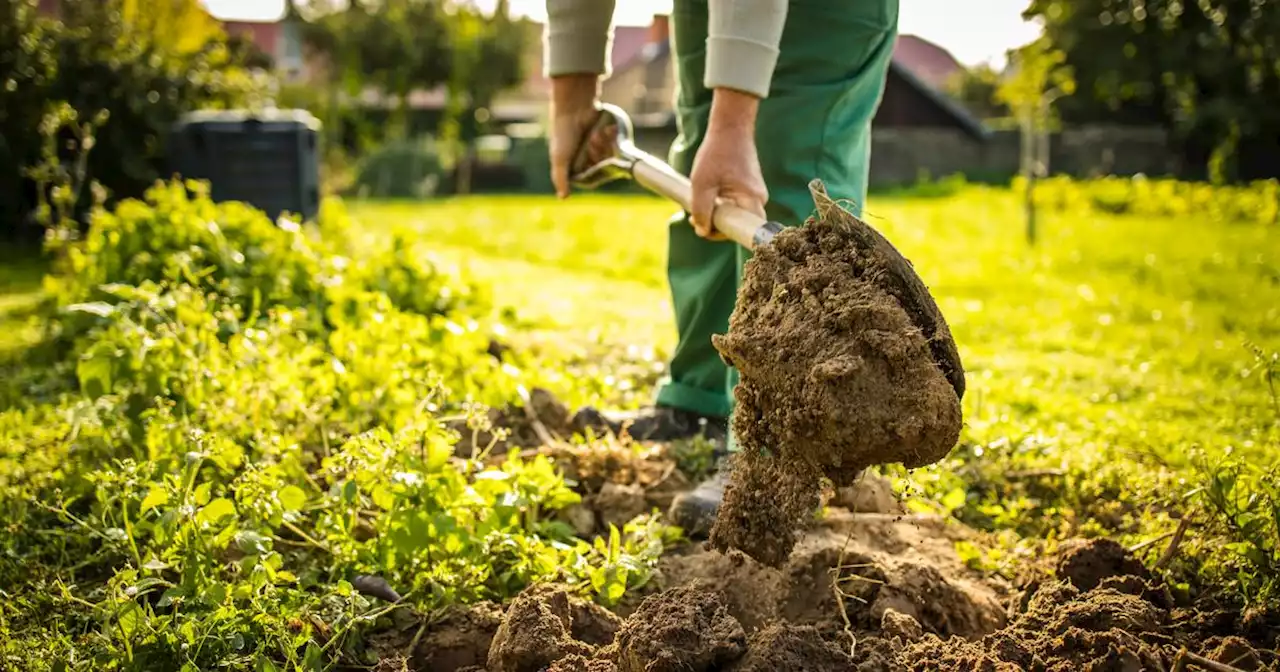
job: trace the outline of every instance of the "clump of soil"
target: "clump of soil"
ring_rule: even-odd
[[[741,624],[729,614],[718,594],[706,591],[699,583],[693,583],[646,598],[637,611],[626,621],[618,632],[611,656],[620,672],[680,672],[719,669],[742,656],[746,648],[747,636]]]
[[[796,529],[817,505],[824,475],[838,486],[850,485],[867,466],[898,462],[912,469],[938,461],[956,445],[960,431],[963,370],[946,322],[908,261],[872,229],[826,197],[819,183],[812,189],[819,214],[804,226],[783,231],[748,262],[727,334],[712,337],[724,360],[740,372],[732,430],[742,449],[709,541],[714,549],[738,549],[765,565],[780,565],[796,542]]]
[[[1079,545],[1062,553],[1056,578],[1030,588],[1034,593],[1020,605],[1010,624],[975,641],[955,637],[945,640],[931,633],[897,651],[895,670],[970,670],[1048,672],[1065,672],[1077,670],[1172,670],[1182,649],[1215,661],[1236,664],[1240,670],[1267,664],[1262,653],[1241,637],[1205,638],[1187,630],[1166,590],[1130,553],[1112,542],[1094,540]],[[1081,583],[1095,585],[1091,588],[1080,588]]]
[[[851,661],[848,655],[823,639],[819,630],[811,626],[772,625],[751,637],[746,655],[731,669],[735,672],[773,672],[779,670],[803,670],[807,672],[844,672],[850,668]]]
[[[906,670],[1022,670],[1052,672],[1089,669],[1112,670],[1168,669],[1171,659],[1166,655],[1172,641],[1166,630],[1168,613],[1139,597],[1107,588],[1083,592],[1066,583],[1055,582],[1041,588],[1030,602],[1028,610],[1007,627],[976,642],[928,636],[903,651],[900,658]]]
[[[1151,576],[1143,564],[1118,542],[1110,539],[1095,539],[1080,542],[1064,551],[1060,556],[1056,571],[1057,577],[1083,590],[1093,589],[1109,577],[1130,576],[1147,580]]]
[[[618,618],[597,605],[576,599],[562,589],[538,586],[524,592],[513,601],[501,625],[493,637],[487,659],[487,667],[490,672],[540,672],[557,660],[573,654],[589,657],[597,646],[612,641],[619,626]]]

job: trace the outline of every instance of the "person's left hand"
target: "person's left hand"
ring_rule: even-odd
[[[732,91],[717,90],[706,135],[696,155],[690,177],[692,185],[691,222],[699,236],[711,240],[725,240],[725,236],[714,229],[713,218],[714,208],[721,203],[728,203],[757,214],[764,220],[768,193],[762,174],[755,142],[755,113],[758,99]]]

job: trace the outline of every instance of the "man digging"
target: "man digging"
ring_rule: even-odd
[[[823,1],[819,0],[675,0],[671,20],[677,87],[676,113],[679,133],[668,158],[675,170],[689,175],[693,186],[692,209],[670,220],[668,275],[679,334],[668,378],[659,389],[654,407],[629,416],[584,409],[576,420],[579,425],[626,432],[640,440],[672,441],[701,435],[725,443],[729,454],[738,450],[727,428],[738,373],[723,361],[710,336],[726,333],[749,252],[715,233],[710,222],[718,198],[787,226],[801,226],[814,207],[808,183],[818,177],[832,193],[853,200],[855,216],[866,198],[871,141],[871,121],[879,105],[897,33],[898,0]],[[584,134],[596,119],[599,82],[606,75],[614,0],[547,0],[546,71],[552,82],[550,150],[552,179],[561,198],[569,196],[569,165]],[[673,502],[669,516],[691,536],[706,536],[724,495],[727,473],[723,463],[715,475]]]

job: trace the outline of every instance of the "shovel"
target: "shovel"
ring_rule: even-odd
[[[570,167],[571,181],[576,188],[593,189],[617,180],[631,179],[653,192],[677,203],[687,212],[691,209],[692,189],[690,180],[663,161],[643,151],[634,144],[632,122],[623,110],[611,104],[597,104],[600,112],[594,124],[584,135]],[[964,369],[946,321],[922,279],[916,273],[910,261],[903,257],[893,245],[871,226],[849,215],[851,242],[864,250],[874,251],[884,262],[886,272],[879,281],[898,300],[928,341],[934,357],[961,400],[965,391]],[[749,211],[727,203],[718,203],[713,212],[713,227],[727,238],[752,251],[769,244],[784,228],[780,223],[766,220]],[[593,164],[589,162],[589,140],[597,135],[611,139],[606,157]],[[821,212],[837,206],[827,195],[821,181],[816,179],[809,185]]]
[[[676,202],[687,212],[691,209],[692,191],[690,180],[663,161],[642,150],[634,144],[632,121],[622,109],[610,104],[599,104],[600,113],[595,123],[584,136],[570,168],[572,185],[584,189],[594,189],[610,182],[626,179],[633,180],[650,191]],[[766,220],[749,211],[727,203],[719,203],[713,211],[713,227],[729,239],[750,250],[769,243],[784,228],[781,224]],[[589,138],[595,135],[613,138],[608,156],[593,164],[589,164]]]

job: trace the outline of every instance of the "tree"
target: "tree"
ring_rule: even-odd
[[[203,49],[211,42],[226,38],[221,24],[209,14],[197,0],[114,0],[105,4],[116,4],[122,19],[134,29],[136,35],[141,35],[165,51],[180,55],[191,55]]]
[[[366,84],[373,85],[394,102],[396,111],[391,130],[393,136],[407,132],[407,115],[409,96],[415,88],[429,90],[447,83],[451,70],[451,56],[449,27],[442,3],[429,0],[385,0],[375,3],[364,0],[351,0],[345,8],[323,14],[311,22],[304,32],[304,38],[312,48],[329,57],[331,83],[353,96],[359,95]]]
[[[522,59],[527,33],[521,24],[511,18],[506,0],[499,1],[494,12],[486,14],[470,3],[446,2],[442,0],[353,0],[342,8],[334,8],[311,19],[303,35],[310,47],[327,56],[331,64],[330,80],[354,96],[366,84],[372,85],[397,103],[397,131],[407,131],[403,124],[410,94],[416,90],[431,90],[444,86],[449,94],[449,110],[441,130],[446,135],[453,132],[449,126],[464,114],[481,109],[483,117],[499,92],[523,80]]]
[[[459,144],[461,116],[471,109],[480,122],[490,118],[493,103],[499,93],[520,83],[523,78],[522,58],[528,33],[524,26],[510,18],[508,0],[499,0],[492,15],[485,15],[472,5],[463,5],[451,14],[450,21],[453,48],[452,71],[448,86],[449,102],[441,135],[446,145]],[[469,193],[471,168],[474,158],[474,150],[468,144],[462,153],[455,188],[461,193]]]
[[[1032,0],[1025,17],[1042,19],[1048,41],[1062,51],[1083,92],[1062,103],[1063,118],[1076,123],[1101,121],[1160,125],[1173,132],[1191,169],[1218,180],[1245,179],[1280,175],[1276,138],[1280,137],[1280,39],[1280,8],[1274,0]]]
[[[1028,242],[1034,244],[1036,237],[1036,225],[1034,192],[1036,180],[1047,175],[1049,170],[1050,133],[1058,121],[1054,106],[1059,99],[1074,94],[1075,83],[1071,69],[1065,65],[1065,55],[1061,50],[1053,49],[1043,37],[1010,53],[1010,61],[1015,73],[997,88],[996,99],[1007,106],[1019,120],[1021,131],[1021,169],[1026,182],[1025,204],[1026,210],[1026,233]]]
[[[1010,111],[1004,103],[997,99],[997,91],[1001,83],[1001,74],[986,63],[962,71],[948,83],[947,87],[950,94],[964,105],[974,114],[985,119],[1003,118],[1010,115]]]

